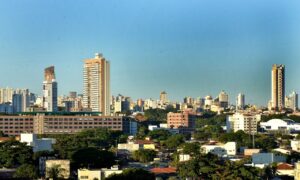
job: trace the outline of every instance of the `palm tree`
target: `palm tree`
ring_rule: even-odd
[[[65,170],[64,168],[61,168],[61,165],[55,164],[56,165],[51,166],[53,167],[47,168],[46,174],[46,178],[48,178],[54,180],[58,180],[62,178],[63,178],[63,174]]]

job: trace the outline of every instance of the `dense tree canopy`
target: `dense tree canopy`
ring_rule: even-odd
[[[184,143],[185,139],[184,135],[180,134],[175,134],[177,135],[173,135],[168,138],[165,142],[166,147],[169,149],[175,149],[180,145]]]
[[[76,168],[107,168],[111,167],[114,163],[115,161],[115,157],[113,153],[105,150],[100,150],[96,148],[92,147],[88,147],[88,148],[79,149],[73,154],[71,159],[73,164]]]
[[[14,173],[14,178],[22,179],[26,180],[26,179],[30,180],[39,178],[38,177],[38,171],[34,165],[28,164],[24,164],[20,166],[16,169],[15,175]]]
[[[164,129],[158,129],[156,130],[150,131],[148,134],[149,137],[154,140],[163,141],[168,139],[171,135],[172,134],[168,131]]]
[[[226,179],[238,179],[242,180],[247,179],[251,180],[254,179],[259,179],[259,175],[260,171],[258,169],[244,166],[242,162],[238,163],[232,162],[225,160],[221,160],[216,156],[211,154],[203,155],[199,154],[189,161],[178,164],[178,172],[180,177],[184,179],[186,178],[205,179],[225,180]]]
[[[0,143],[0,167],[11,168],[16,167],[22,165],[22,164],[31,163],[33,162],[33,154],[32,147],[28,146],[24,143],[21,143],[17,141],[6,141],[8,142],[4,142]]]
[[[153,160],[156,156],[156,151],[152,150],[144,149],[143,149],[133,152],[132,157],[135,161],[138,161],[143,163],[147,163],[153,161]]]

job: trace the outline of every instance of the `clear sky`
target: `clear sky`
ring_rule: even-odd
[[[44,68],[50,65],[55,65],[60,94],[66,94],[70,91],[82,92],[82,79],[83,59],[94,57],[94,52],[101,52],[111,63],[111,86],[113,95],[120,93],[133,98],[159,98],[159,91],[166,90],[171,100],[181,100],[185,96],[199,97],[210,94],[215,96],[222,90],[228,92],[232,102],[239,92],[245,93],[247,102],[265,105],[270,98],[270,72],[272,64],[281,63],[286,65],[286,87],[287,93],[293,90],[300,92],[300,0],[165,0],[41,0],[29,0],[25,1],[15,0],[2,0],[0,4],[0,87],[28,88],[33,92],[41,94]]]

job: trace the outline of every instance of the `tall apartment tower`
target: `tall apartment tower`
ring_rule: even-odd
[[[237,109],[241,110],[245,108],[245,95],[241,93],[239,93],[237,97],[237,105],[236,103]]]
[[[280,65],[274,64],[272,68],[272,74],[271,72],[272,80],[272,85],[271,89],[272,89],[271,95],[272,97],[271,101],[272,105],[272,108],[276,110],[280,110],[284,108],[285,106],[285,101],[284,103],[285,97],[285,67],[284,65]]]
[[[50,67],[46,68],[44,73],[43,90],[43,108],[48,112],[54,112],[58,111],[57,100],[57,83],[55,77],[54,65]]]
[[[164,104],[168,102],[167,93],[164,91],[163,90],[160,94],[160,102]]]
[[[96,53],[95,58],[91,59],[88,59],[84,60],[84,67],[83,74],[84,78],[83,103],[83,107],[90,110],[94,112],[100,112],[105,116],[109,116],[110,114],[110,63],[101,55],[103,54]]]

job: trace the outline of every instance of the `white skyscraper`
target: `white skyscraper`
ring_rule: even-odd
[[[239,93],[237,99],[237,105],[236,103],[237,109],[239,109],[241,110],[245,108],[245,95],[241,93]]]
[[[285,104],[286,108],[292,109],[294,111],[298,110],[298,95],[294,90],[289,96],[285,97]]]
[[[110,94],[110,64],[102,55],[102,54],[97,53],[95,57],[95,58],[90,59],[86,59],[84,62],[84,69],[83,73],[84,79],[83,104],[83,107],[87,109],[91,110],[94,112],[100,112],[103,114],[101,115],[109,116],[110,114],[110,103],[111,105],[110,98],[111,98]]]
[[[58,111],[57,102],[57,83],[55,77],[54,66],[52,66],[45,69],[44,81],[43,82],[43,108],[48,112],[54,112]]]

